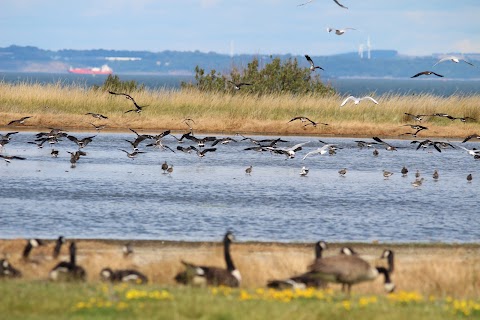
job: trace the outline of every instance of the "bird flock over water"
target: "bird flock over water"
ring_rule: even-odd
[[[329,248],[325,241],[318,241],[313,246],[314,258],[311,264],[306,267],[306,271],[283,279],[272,279],[267,281],[266,286],[273,289],[301,289],[310,288],[325,289],[329,283],[340,284],[343,291],[350,296],[352,286],[358,283],[374,280],[382,275],[385,290],[389,293],[394,291],[395,285],[390,278],[394,270],[394,251],[385,248],[379,258],[385,260],[387,264],[373,265],[363,258],[352,247],[342,247],[339,254],[322,255]],[[183,267],[174,277],[175,282],[180,285],[241,287],[242,279],[240,270],[235,266],[231,251],[231,245],[235,239],[232,231],[227,231],[222,240],[225,266],[218,266],[204,265],[184,260],[179,261]],[[51,261],[59,260],[63,257],[62,248],[66,246],[67,240],[62,235],[55,240],[28,239],[21,254],[20,264],[24,265],[28,264],[39,265]],[[87,270],[77,262],[77,242],[72,240],[68,246],[68,258],[57,263],[45,277],[52,281],[87,281]],[[149,282],[149,277],[135,268],[113,269],[109,266],[103,266],[97,279],[109,282],[129,282],[137,284],[145,284]],[[23,276],[22,271],[11,263],[8,258],[0,259],[0,279],[19,278]],[[130,259],[135,254],[132,244],[129,242],[124,244],[120,251],[125,259]],[[40,247],[50,247],[52,251],[52,256],[39,255],[32,257],[32,252]],[[115,263],[114,259],[111,263]]]

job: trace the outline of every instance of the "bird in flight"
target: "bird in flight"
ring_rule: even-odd
[[[424,72],[420,72],[411,77],[412,78],[418,77],[422,75],[432,75],[432,74],[437,76],[438,77],[444,77],[444,76],[439,74],[432,71],[422,71]]]
[[[139,106],[136,102],[133,97],[128,94],[124,93],[118,93],[111,91],[109,91],[110,94],[115,95],[122,95],[126,97],[128,99],[132,101],[135,107],[135,109],[132,109],[125,112],[124,113],[134,112],[139,113],[141,112],[143,108],[144,108],[148,106]]]
[[[98,113],[93,113],[89,112],[84,115],[90,115],[95,118],[100,119],[107,119],[109,118],[103,115]]]
[[[406,115],[410,117],[414,120],[419,122],[423,120],[423,117],[427,116],[431,116],[429,115],[422,114],[418,115],[414,115],[409,113],[403,113]]]
[[[293,122],[291,121],[299,120],[303,123],[308,122],[303,126],[305,127],[309,125],[313,125],[311,126],[315,127],[319,124],[325,125],[329,125],[325,123],[315,122],[308,118],[303,116],[299,116],[291,119],[288,123]]]
[[[369,100],[373,101],[375,104],[379,104],[378,103],[376,100],[369,96],[361,97],[363,98],[358,98],[353,96],[349,96],[344,100],[340,106],[342,107],[343,106],[350,100],[354,101],[355,105],[359,104],[360,102],[361,101],[366,99]]]
[[[146,152],[139,151],[135,151],[131,153],[128,152],[128,151],[121,149],[118,150],[125,152],[128,158],[131,158],[132,160],[140,154],[144,153]]]
[[[305,57],[310,64],[310,69],[311,71],[315,71],[315,69],[319,69],[324,70],[323,68],[319,66],[315,66],[314,62],[313,61],[310,57],[309,55],[305,55]]]
[[[18,124],[24,124],[25,120],[29,119],[30,118],[32,117],[30,116],[25,116],[27,117],[22,117],[22,118],[10,121],[7,125]]]
[[[250,83],[246,83],[242,82],[240,83],[236,83],[232,81],[228,80],[229,83],[233,84],[233,85],[235,89],[236,90],[240,90],[242,86],[253,85]]]
[[[6,162],[7,164],[11,162],[11,160],[15,159],[20,160],[25,160],[26,158],[18,156],[12,156],[0,155],[0,158],[3,158]]]
[[[476,134],[473,134],[468,136],[461,142],[464,143],[470,140],[470,139],[477,138],[475,139],[480,139],[480,135]]]
[[[354,28],[350,28],[338,29],[328,27],[327,29],[327,33],[328,31],[329,33],[333,31],[334,31],[336,35],[342,35],[348,30],[358,30]]]
[[[340,1],[334,0],[333,0],[337,5],[345,9],[347,9],[349,8],[345,6],[340,3],[338,2]],[[312,2],[314,0],[308,0],[307,2],[297,5],[298,6],[303,6],[308,4]]]
[[[463,61],[468,64],[472,66],[474,66],[473,64],[467,61],[463,58],[461,58],[454,56],[449,56],[441,59],[436,63],[432,66],[436,66],[436,65],[445,61],[451,61],[455,63],[460,63],[458,62]]]

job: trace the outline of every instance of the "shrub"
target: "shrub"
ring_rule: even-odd
[[[110,91],[126,93],[130,93],[136,91],[142,91],[146,88],[144,84],[138,85],[136,81],[132,80],[128,81],[121,81],[118,75],[109,75],[105,81],[102,86],[93,86],[94,91],[95,90]]]

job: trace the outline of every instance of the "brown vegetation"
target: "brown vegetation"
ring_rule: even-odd
[[[47,85],[33,84],[21,84],[15,85],[0,82],[0,130],[36,130],[47,127],[59,127],[66,130],[94,130],[90,123],[107,123],[107,130],[126,130],[132,128],[151,130],[162,130],[185,131],[189,128],[181,121],[185,118],[193,118],[196,123],[193,128],[198,132],[235,133],[250,133],[296,135],[369,136],[397,137],[404,133],[414,131],[401,125],[414,122],[403,113],[422,114],[447,113],[455,117],[470,117],[477,120],[465,123],[437,117],[429,117],[422,124],[430,129],[419,133],[419,137],[463,137],[480,130],[480,96],[453,96],[445,98],[428,95],[409,96],[387,95],[377,97],[378,105],[364,101],[358,105],[348,104],[340,108],[343,97],[336,95],[326,97],[283,95],[264,95],[260,96],[248,95],[238,92],[231,94],[200,92],[194,89],[178,91],[151,91],[145,90],[131,93],[139,105],[149,105],[141,114],[123,112],[132,108],[132,102],[120,96],[113,96],[101,90],[87,89],[77,86],[64,86],[60,83]],[[286,123],[295,116],[306,116],[315,121],[328,123],[329,126],[305,127],[299,122]],[[27,115],[34,116],[23,125],[13,128],[5,126],[8,121]],[[110,118],[101,122],[84,114],[88,112],[101,113]]]
[[[394,249],[396,262],[393,278],[398,290],[415,291],[425,296],[432,295],[439,297],[453,296],[458,298],[476,297],[480,296],[480,245],[476,244],[455,245],[439,244],[348,244],[354,248],[361,256],[372,263],[378,264],[382,263],[378,258],[384,248]],[[173,276],[182,269],[181,260],[208,265],[224,266],[222,245],[218,243],[202,242],[197,243],[153,241],[133,241],[134,255],[124,259],[121,249],[125,241],[113,240],[77,240],[78,263],[87,270],[89,282],[99,281],[99,272],[103,267],[122,268],[133,267],[145,273],[154,284],[174,284]],[[232,248],[232,255],[237,268],[241,271],[243,279],[242,287],[250,288],[263,287],[269,279],[281,278],[304,272],[314,257],[313,244],[251,243],[233,243]],[[48,272],[58,261],[50,259],[55,241],[48,241],[46,246],[35,248],[30,257],[39,264],[21,261],[21,252],[27,240],[0,240],[0,253],[9,256],[11,263],[22,271],[25,278],[35,280],[48,278]],[[356,285],[352,291],[360,293],[382,294],[384,289],[379,278],[375,282]],[[325,256],[338,254],[340,247],[347,244],[330,243]],[[59,260],[68,260],[68,245],[64,245]],[[332,285],[337,291],[339,285]]]

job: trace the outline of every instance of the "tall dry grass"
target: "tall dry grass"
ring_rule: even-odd
[[[420,135],[427,136],[463,137],[480,129],[480,96],[461,96],[457,95],[444,98],[427,94],[423,95],[396,95],[388,94],[378,97],[379,106],[365,100],[358,105],[348,104],[343,107],[339,105],[345,97],[337,95],[326,97],[282,95],[253,96],[240,93],[235,94],[207,93],[194,90],[148,90],[131,93],[139,105],[148,105],[141,114],[123,112],[132,108],[132,102],[120,96],[114,96],[102,91],[85,88],[79,85],[47,84],[18,84],[0,83],[0,116],[3,121],[0,126],[20,116],[33,115],[25,127],[60,127],[65,128],[92,129],[91,123],[94,119],[84,114],[88,112],[101,113],[110,117],[105,122],[110,130],[124,130],[131,127],[155,130],[185,130],[189,128],[181,120],[188,117],[195,120],[195,130],[206,132],[231,132],[336,135],[370,135],[397,136],[403,133],[413,131],[400,125],[414,122],[403,113],[422,114],[446,113],[456,117],[470,117],[478,120],[466,123],[431,116],[424,124],[430,129]],[[315,121],[329,123],[330,126],[304,127],[298,122],[286,123],[295,116],[306,116]]]
[[[392,276],[398,290],[415,291],[426,296],[467,298],[480,297],[480,245],[407,245],[352,244],[361,256],[375,265],[383,263],[378,258],[387,246],[395,251],[395,270]],[[79,240],[77,244],[78,252],[78,263],[88,271],[88,282],[98,282],[100,269],[108,266],[114,268],[136,268],[146,274],[152,283],[174,285],[173,279],[176,273],[183,269],[181,260],[206,265],[224,266],[223,249],[221,243],[177,243],[157,241],[139,241],[133,242],[135,253],[131,258],[124,258],[121,251],[122,241]],[[234,261],[243,278],[242,287],[249,288],[264,287],[269,279],[280,279],[304,272],[312,261],[314,256],[313,244],[249,243],[234,243],[231,248]],[[0,240],[0,252],[10,256],[11,263],[22,271],[26,279],[47,279],[49,270],[58,262],[50,259],[54,244],[52,240],[44,247],[32,250],[32,257],[38,264],[21,261],[21,253],[26,241],[22,240]],[[381,278],[373,281],[353,286],[353,292],[367,294],[384,294]],[[329,244],[329,248],[323,255],[337,255],[342,244]],[[68,246],[64,246],[60,260],[68,260]],[[335,290],[339,290],[339,285],[331,285]]]

